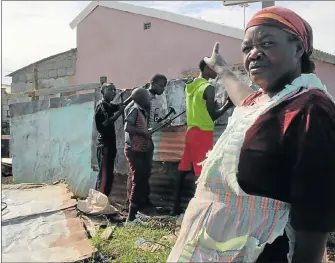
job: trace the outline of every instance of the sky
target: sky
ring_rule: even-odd
[[[2,1],[2,8],[1,12],[2,18],[2,39],[1,43],[2,57],[2,84],[11,84],[11,78],[5,76],[16,70],[29,64],[44,58],[76,47],[76,29],[71,29],[69,24],[89,3],[89,1]],[[126,1],[129,3],[164,10],[218,23],[240,28],[244,28],[244,16],[243,8],[239,6],[225,7],[220,1]],[[297,13],[310,23],[314,32],[314,47],[321,50],[335,55],[335,1],[276,1],[276,5],[289,8]],[[254,13],[261,9],[261,3],[252,3],[245,9],[245,18],[247,22]]]

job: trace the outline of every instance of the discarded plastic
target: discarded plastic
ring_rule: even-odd
[[[138,247],[144,244],[145,243],[147,243],[147,240],[143,238],[140,238],[135,241],[135,246]]]

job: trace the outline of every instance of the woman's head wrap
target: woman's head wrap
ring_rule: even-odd
[[[270,6],[272,7],[265,8],[256,13],[252,18],[247,25],[245,30],[251,27],[261,25],[276,27],[299,37],[303,43],[305,51],[307,55],[311,55],[313,51],[313,35],[311,26],[302,18],[292,11],[288,9],[282,7],[274,6]]]

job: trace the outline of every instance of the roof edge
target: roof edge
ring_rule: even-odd
[[[200,29],[234,38],[242,40],[244,36],[244,30],[237,28],[216,23],[195,18],[187,16],[166,11],[159,10],[154,8],[145,7],[132,4],[115,1],[92,1],[72,22],[71,20],[70,26],[73,30],[77,26],[98,6],[109,8],[113,9],[132,13],[151,17],[184,25],[194,28]]]
[[[311,58],[317,60],[331,64],[335,65],[335,55],[329,53],[316,49],[314,49],[312,54]]]
[[[51,59],[64,54],[72,52],[77,52],[77,48],[72,48],[72,49],[59,53],[52,55],[48,57],[42,59],[38,61],[32,63],[19,69],[15,70],[16,71],[9,73],[11,74],[6,75],[6,77],[11,77],[15,74],[22,70],[27,68],[35,64],[40,63],[47,60]]]
[[[91,1],[75,18],[71,21],[69,25],[70,25],[71,29],[73,29],[78,25],[79,25],[81,21],[82,21],[98,6],[100,1]]]

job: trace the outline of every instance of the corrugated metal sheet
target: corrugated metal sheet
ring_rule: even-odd
[[[151,194],[150,198],[156,206],[168,207],[172,207],[173,200],[174,178],[179,175],[178,169],[178,165],[183,152],[186,126],[181,126],[177,127],[172,127],[166,128],[153,136],[153,139],[155,144],[154,161],[152,167],[152,172],[150,180]],[[127,175],[119,175],[115,177],[112,195],[116,203],[125,204],[127,197],[126,191]],[[186,181],[183,187],[182,194],[182,207],[186,207],[192,196],[196,178],[191,172],[186,178]],[[216,125],[214,132],[214,141],[216,142],[223,132],[226,126],[224,125]]]
[[[181,126],[177,127],[168,127],[160,131],[153,134],[153,139],[155,147],[154,155],[153,160],[155,161],[170,162],[179,162],[182,156],[185,144],[185,138],[186,126]],[[226,126],[227,125],[216,125],[214,131],[214,143],[216,142],[223,132]]]
[[[149,182],[151,187],[150,198],[154,205],[164,207],[172,207],[173,201],[174,179],[176,176],[180,176],[177,168],[178,166],[178,162],[160,162],[154,161],[152,165],[152,172],[151,177]],[[127,182],[127,175],[116,175],[111,195],[114,201],[124,206],[127,199],[127,192],[126,188]],[[182,200],[182,207],[186,207],[189,201],[192,197],[192,190],[195,186],[195,176],[192,174],[188,174],[186,177],[186,181],[183,188],[181,202]]]
[[[7,207],[2,213],[2,260],[5,262],[76,262],[90,257],[95,250],[88,239],[84,228],[80,220],[77,216],[76,207],[77,201],[72,198],[72,193],[69,192],[64,184],[52,185],[30,185],[23,184],[19,185],[2,185],[2,202],[6,203]]]
[[[177,168],[179,164],[176,162],[153,162],[152,175],[150,179],[150,183],[151,191],[150,196],[151,200],[156,206],[167,207],[172,207],[173,203],[174,180],[176,176],[180,176]],[[182,207],[186,208],[189,201],[193,196],[193,192],[192,189],[195,189],[195,185],[196,177],[191,173],[186,176],[186,180],[183,186],[182,192],[181,203]]]
[[[180,126],[178,127],[169,127],[155,133],[152,136],[155,147],[154,155],[153,159],[156,161],[165,161],[176,162],[180,160],[183,153],[185,142],[185,138],[186,126]]]

